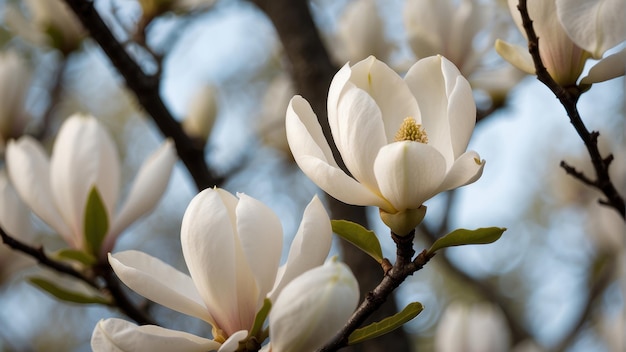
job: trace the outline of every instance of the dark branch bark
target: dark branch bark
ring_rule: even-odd
[[[601,156],[598,146],[598,140],[599,134],[597,131],[589,132],[582,119],[577,108],[577,103],[582,91],[579,87],[568,87],[569,89],[561,86],[552,78],[543,64],[539,50],[539,39],[536,34],[533,27],[533,23],[529,16],[526,0],[520,0],[518,7],[521,14],[523,25],[528,38],[528,47],[534,63],[538,80],[545,84],[555,95],[566,110],[572,124],[588,150],[594,168],[596,173],[596,180],[592,181],[586,178],[580,178],[578,173],[569,173],[574,177],[587,184],[590,184],[602,192],[607,199],[599,201],[601,203],[607,205],[618,211],[622,218],[626,219],[626,208],[624,199],[619,193],[611,181],[609,173],[609,167],[613,158],[612,154],[605,158]]]
[[[162,133],[174,141],[179,156],[192,176],[198,190],[221,184],[222,179],[209,169],[205,160],[204,149],[196,144],[186,135],[181,126],[166,107],[160,96],[160,77],[156,75],[150,75],[146,74],[115,37],[96,10],[92,1],[84,0],[66,0],[66,2],[76,14],[93,39],[97,42],[110,59],[112,64],[123,77],[128,88],[133,91],[141,105],[152,118]]]

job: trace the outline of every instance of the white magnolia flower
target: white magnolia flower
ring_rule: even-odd
[[[239,194],[239,199],[222,189],[206,189],[193,198],[184,215],[181,230],[181,241],[183,253],[190,275],[186,275],[158,259],[137,251],[125,251],[109,256],[109,261],[114,271],[125,284],[138,293],[151,300],[172,309],[201,319],[212,325],[214,340],[219,342],[239,340],[246,337],[265,298],[269,297],[274,302],[286,284],[304,272],[322,264],[329,252],[332,230],[328,216],[319,199],[315,197],[306,208],[300,227],[292,245],[286,264],[279,268],[282,246],[282,232],[280,220],[266,205],[244,194]],[[132,340],[137,336],[144,336],[146,332],[126,326],[127,333],[119,338]],[[168,330],[168,336],[184,338],[187,334]],[[105,335],[111,335],[106,326],[100,323],[99,328],[106,331]]]
[[[286,286],[271,310],[269,319],[271,352],[306,351],[314,351],[321,347],[333,337],[348,320],[356,308],[359,300],[359,290],[357,280],[345,264],[331,260],[324,265],[313,269],[301,275]]]
[[[97,119],[91,116],[76,114],[66,120],[58,133],[50,160],[40,143],[26,135],[16,141],[10,141],[7,148],[7,165],[10,177],[16,189],[23,200],[36,214],[56,231],[72,248],[86,250],[101,258],[112,249],[119,234],[133,222],[153,209],[165,191],[173,167],[176,161],[176,155],[171,141],[167,141],[142,165],[126,200],[116,213],[120,185],[120,163],[115,144],[107,132]],[[85,236],[85,213],[88,197],[94,188],[98,194],[104,206],[107,217],[108,229],[99,252],[89,248]]]
[[[189,104],[189,109],[186,118],[183,120],[182,125],[185,132],[191,137],[196,138],[203,142],[203,145],[207,141],[215,122],[217,114],[217,104],[216,89],[211,86],[205,86],[196,92]]]
[[[510,349],[510,334],[503,316],[501,312],[495,306],[488,304],[479,304],[471,306],[467,306],[459,303],[452,303],[445,311],[440,321],[435,334],[435,350],[438,352],[454,352],[458,351],[477,352],[493,352],[506,351]]]
[[[469,81],[474,88],[482,89],[491,95],[494,100],[502,99],[511,88],[518,83],[523,76],[519,71],[509,65],[494,65],[494,57],[493,44],[497,37],[509,32],[511,26],[510,19],[502,6],[495,2],[487,2],[476,0],[407,0],[404,9],[404,22],[411,48],[415,56],[419,59],[435,55],[441,55],[450,60]]]
[[[379,11],[374,0],[357,0],[349,3],[346,7],[345,11],[339,21],[336,37],[333,47],[332,53],[336,57],[335,61],[339,62],[342,65],[349,61],[355,62],[366,58],[371,55],[387,60],[395,46],[385,35],[384,24]]]
[[[0,226],[6,233],[15,238],[17,238],[28,243],[34,238],[34,233],[30,219],[30,212],[28,208],[19,197],[10,183],[4,169],[0,170]],[[13,250],[0,240],[0,284],[14,272],[29,265],[34,265],[35,261],[19,252]]]
[[[0,53],[0,154],[2,153],[5,143],[11,138],[15,138],[20,136],[26,124],[27,115],[24,108],[25,97],[30,85],[30,71],[26,66],[23,59],[19,57],[17,53],[10,51]]]
[[[39,45],[44,44],[58,49],[64,53],[67,54],[78,48],[82,40],[87,34],[79,20],[69,7],[63,0],[24,0],[29,14],[29,19],[24,18],[20,11],[17,7],[11,6],[7,7],[5,14],[5,19],[9,27],[19,35],[32,42]]]
[[[533,27],[539,39],[539,49],[543,64],[553,79],[562,86],[575,85],[584,68],[586,61],[590,58],[601,59],[607,50],[626,40],[623,19],[626,14],[626,2],[618,0],[571,1],[544,0],[529,0],[527,4],[529,15],[533,23]],[[579,83],[588,84],[600,82],[624,75],[626,64],[626,47],[619,52],[606,57],[592,67],[587,76],[582,79]],[[535,74],[535,67],[527,48],[498,40],[496,44],[496,50],[504,58],[516,67],[530,74]],[[508,0],[509,8],[515,22],[524,36],[526,36],[522,23],[521,14],[517,8],[518,0]]]
[[[316,117],[308,102],[298,95],[291,100],[286,116],[287,135],[295,160],[306,175],[331,196],[348,204],[378,206],[384,213],[402,215],[406,213],[418,223],[422,218],[408,214],[422,208],[422,203],[438,193],[472,183],[481,176],[484,164],[476,152],[466,150],[476,120],[475,105],[470,86],[451,62],[439,55],[417,61],[403,79],[385,64],[371,57],[352,66],[346,65],[334,76],[328,95],[328,117],[333,138],[351,176],[338,167]],[[385,223],[402,236],[414,228],[413,224],[407,224],[405,228],[396,228],[383,218]]]

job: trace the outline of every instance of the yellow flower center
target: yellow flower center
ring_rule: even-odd
[[[413,141],[425,144],[428,143],[428,138],[426,132],[423,128],[422,125],[417,123],[413,117],[406,117],[403,121],[400,127],[395,136],[395,142],[404,141]]]

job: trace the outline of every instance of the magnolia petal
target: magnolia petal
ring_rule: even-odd
[[[476,107],[471,87],[468,81],[462,75],[456,76],[456,81],[454,88],[449,97],[448,108],[448,116],[450,128],[450,137],[454,158],[457,158],[466,151],[469,141],[474,129],[476,121]]]
[[[368,93],[358,88],[347,89],[343,95],[338,106],[339,117],[337,138],[335,141],[348,170],[356,180],[373,190],[378,189],[373,171],[373,162],[380,148],[387,144],[381,112],[375,102]]]
[[[236,235],[234,225],[234,213],[231,218],[231,209],[222,198],[229,199],[234,196],[221,193],[214,189],[205,189],[193,198],[184,214],[181,227],[181,243],[183,254],[191,276],[195,285],[218,328],[225,331],[227,335],[241,329],[235,327],[235,321],[238,317],[238,286],[239,277],[237,269],[238,265],[247,265],[239,262],[242,258],[241,248],[237,249]],[[217,263],[220,265],[212,265],[208,263]]]
[[[269,318],[270,324],[270,338],[272,346],[272,352],[299,351],[313,351],[322,346],[335,335],[352,314],[357,305],[359,297],[358,284],[354,276],[348,267],[342,263],[331,261],[324,265],[308,271],[296,278],[287,285],[279,296],[271,310]]]
[[[333,139],[337,141],[338,125],[338,121],[337,106],[351,75],[351,69],[349,63],[346,63],[335,75],[332,80],[329,89],[327,104],[328,121]],[[322,132],[320,127],[318,132],[314,127],[313,121],[319,126],[317,118],[306,100],[299,96],[295,96],[292,100],[294,106],[293,108],[297,115],[301,116],[309,131],[313,134],[313,138],[317,141],[323,140],[326,145],[328,144]],[[325,155],[330,156],[329,159],[334,161],[329,147],[327,151],[322,142],[317,144],[323,149]],[[303,100],[305,103],[294,101],[296,97]],[[310,115],[314,116],[311,119]],[[290,107],[292,106],[290,101]]]
[[[91,347],[94,352],[167,352],[172,351],[199,352],[214,351],[220,349],[221,343],[184,332],[167,329],[153,325],[147,325],[139,326],[124,320],[113,318],[104,320],[100,320],[94,329],[91,339]]]
[[[225,341],[222,344],[218,351],[219,352],[234,352],[238,349],[239,345],[239,342],[243,340],[247,337],[248,333],[248,331],[244,330],[240,330],[230,335],[230,337]]]
[[[157,303],[182,313],[213,323],[211,317],[190,277],[158,259],[140,251],[130,250],[108,255],[109,263],[122,282],[137,293]]]
[[[396,211],[401,211],[418,208],[423,202],[435,195],[446,174],[446,161],[439,151],[429,145],[410,141],[404,141],[390,144],[382,148],[375,162],[374,168],[381,187],[381,192],[394,207]]]
[[[520,70],[529,74],[535,74],[536,70],[530,54],[527,49],[521,46],[517,45],[513,45],[499,39],[497,39],[495,45],[496,52],[504,59]]]
[[[614,54],[608,56],[600,61],[590,69],[588,75],[581,80],[581,84],[588,84],[597,83],[619,77],[624,75],[626,70],[626,47],[620,51]]]
[[[349,176],[337,166],[316,117],[307,101],[296,95],[291,101],[287,110],[286,123],[287,135],[294,158],[301,170],[323,190],[337,199],[346,203],[363,206],[368,205],[390,208],[389,204],[381,197]]]
[[[14,188],[11,184],[4,170],[0,168],[0,227],[7,233],[16,238],[28,241],[32,239],[33,235],[33,228],[30,219],[30,212],[28,208],[19,197]],[[10,263],[3,262],[0,266],[10,265]],[[5,255],[3,252],[0,256]],[[1,248],[5,245],[0,245]]]
[[[53,149],[50,165],[50,182],[57,207],[66,223],[71,229],[81,245],[83,241],[83,225],[85,206],[91,188],[95,186],[101,196],[111,222],[113,211],[117,201],[120,181],[120,164],[114,142],[101,124],[94,117],[85,115],[75,114],[66,120],[58,133]]]
[[[384,127],[384,133],[386,137],[387,143],[393,142],[397,131],[406,117],[414,117],[418,122],[421,120],[420,109],[418,105],[407,86],[401,77],[386,64],[372,56],[355,64],[351,69],[350,82],[367,93],[373,100],[380,110]],[[370,142],[379,148],[383,146],[378,144],[378,138]],[[344,115],[339,115],[339,119],[345,119]],[[333,137],[337,142],[337,137],[333,133]],[[340,102],[347,97],[342,96]],[[349,91],[344,89],[344,95]],[[375,119],[373,115],[369,119]],[[362,123],[366,120],[360,119]],[[378,121],[370,124],[378,123]],[[344,132],[344,134],[351,132]]]
[[[49,160],[42,146],[34,139],[28,136],[24,136],[16,141],[9,141],[6,152],[6,159],[8,172],[11,180],[17,192],[25,203],[45,222],[53,228],[67,243],[76,248],[78,244],[72,235],[70,230],[63,220],[55,205],[50,187],[50,171]]]
[[[250,271],[255,279],[246,284],[253,286],[249,288],[238,287],[238,294],[249,296],[244,302],[252,311],[247,314],[254,316],[261,306],[266,295],[273,287],[282,252],[283,233],[281,221],[271,209],[259,201],[244,194],[239,194],[239,203],[236,209],[237,219],[237,231],[247,266],[245,269]],[[240,312],[245,308],[240,306]]]
[[[485,163],[475,151],[468,151],[462,155],[457,159],[452,167],[448,172],[443,182],[439,187],[439,191],[444,191],[456,188],[475,182],[482,174]]]
[[[556,0],[556,10],[559,21],[564,28],[570,38],[580,47],[591,53],[595,59],[599,59],[609,49],[626,40],[626,3],[622,0]]]
[[[332,239],[332,229],[329,217],[322,203],[315,195],[306,208],[303,217],[296,235],[291,245],[286,263],[282,266],[276,281],[274,288],[268,296],[274,303],[284,287],[295,278],[306,271],[323,264],[330,250]]]
[[[177,159],[172,140],[168,140],[144,162],[135,179],[125,202],[118,212],[104,244],[103,248],[104,254],[112,249],[118,235],[133,222],[153,209],[164,193],[167,187],[173,167]]]

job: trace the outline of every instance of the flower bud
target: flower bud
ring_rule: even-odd
[[[358,282],[346,264],[332,260],[323,265],[308,271],[298,277],[286,286],[277,299],[270,313],[270,340],[272,352],[297,351],[312,351],[321,347],[335,335],[350,317],[358,304],[359,295]]]
[[[197,92],[191,101],[189,106],[189,110],[187,116],[182,123],[184,131],[191,137],[200,140],[204,146],[209,136],[215,121],[217,113],[216,89],[211,86],[205,86]]]

